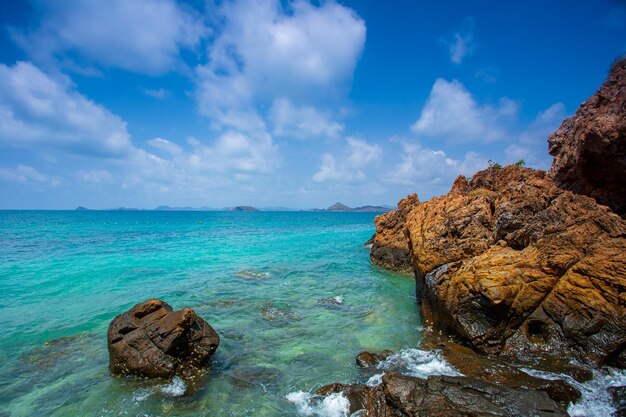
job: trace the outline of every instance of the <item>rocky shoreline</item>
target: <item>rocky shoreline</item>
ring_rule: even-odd
[[[549,139],[549,150],[555,158],[549,173],[519,166],[493,166],[468,178],[459,176],[448,194],[421,203],[415,193],[400,201],[397,209],[377,217],[370,255],[373,264],[396,272],[413,273],[416,281],[416,300],[428,331],[423,348],[438,349],[463,376],[432,376],[421,378],[386,372],[377,386],[332,384],[316,391],[321,397],[341,392],[348,398],[353,416],[486,416],[567,415],[568,405],[580,398],[581,392],[567,382],[534,377],[523,371],[525,366],[567,376],[572,382],[589,380],[594,369],[605,366],[626,369],[626,222],[623,218],[626,187],[626,59],[614,64],[606,82]],[[610,388],[618,417],[626,414],[624,386]],[[375,353],[361,354],[357,358],[357,364],[374,364],[378,359]],[[437,342],[448,337],[462,344]],[[572,365],[572,359],[582,366]]]

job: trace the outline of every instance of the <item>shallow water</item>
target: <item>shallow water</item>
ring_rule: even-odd
[[[399,350],[414,347],[420,341],[418,313],[414,303],[414,283],[410,277],[392,274],[369,265],[369,250],[361,245],[374,233],[372,213],[160,212],[4,212],[0,216],[0,416],[67,415],[122,416],[276,416],[306,414],[298,404],[287,400],[286,395],[312,390],[326,383],[365,381],[370,377],[356,367],[353,360],[360,350]],[[189,389],[180,381],[145,381],[140,379],[111,377],[107,368],[106,331],[111,318],[149,297],[162,298],[175,308],[192,307],[216,329],[223,340],[213,360],[211,373],[192,395],[181,395]]]

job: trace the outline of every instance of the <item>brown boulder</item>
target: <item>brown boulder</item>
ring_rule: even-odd
[[[565,120],[556,132],[549,137],[549,153],[555,157],[549,173],[559,187],[593,197],[601,204],[609,206],[620,215],[626,214],[626,58],[614,64],[608,78],[598,91],[580,106],[574,116]]]
[[[220,340],[214,329],[191,309],[186,308],[173,312],[171,306],[159,299],[150,299],[134,306],[128,311],[114,318],[109,327],[108,334],[108,347],[110,358],[110,369],[113,374],[133,374],[146,377],[170,377],[174,375],[184,375],[199,369],[212,355],[218,347]]]
[[[373,352],[363,351],[358,354],[355,360],[356,364],[361,368],[369,368],[375,366],[382,361],[386,360],[389,356],[393,354],[393,351],[388,350],[384,350],[383,352],[379,354]]]
[[[509,165],[502,169],[491,168],[477,173],[470,182],[460,176],[449,194],[404,209],[404,225],[417,282],[417,291],[423,318],[440,329],[447,330],[481,353],[519,355],[542,353],[561,355],[568,353],[597,362],[626,367],[626,222],[607,208],[599,205],[593,199],[560,189],[543,172]],[[400,233],[394,229],[383,233]]]
[[[381,267],[398,272],[409,273],[413,271],[412,261],[405,232],[405,218],[408,213],[419,201],[417,194],[412,194],[398,203],[398,209],[380,215],[375,217],[376,232],[372,239],[368,242],[372,241],[372,247],[370,253],[370,258],[372,263]]]

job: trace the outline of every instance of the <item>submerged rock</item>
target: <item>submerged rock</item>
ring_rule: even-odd
[[[620,215],[626,214],[626,57],[614,64],[608,78],[598,91],[580,106],[573,117],[566,119],[555,133],[548,138],[550,154],[555,157],[549,174],[560,187],[595,198],[601,204],[609,206]]]
[[[185,375],[201,368],[217,349],[220,339],[214,329],[191,309],[185,308],[174,312],[169,304],[157,299],[150,299],[136,305],[128,311],[114,318],[109,327],[108,334],[108,346],[110,358],[110,369],[113,374],[133,374],[146,377],[171,377],[175,375]]]
[[[235,274],[235,275],[240,278],[248,280],[262,280],[267,279],[271,276],[269,272],[262,272],[244,271],[240,271]]]
[[[344,301],[344,300],[343,296],[337,296],[333,297],[321,298],[317,300],[317,304],[319,304],[331,306],[339,306],[343,305]]]
[[[265,320],[270,321],[296,321],[301,320],[301,317],[293,310],[286,308],[276,307],[271,303],[267,303],[262,307],[261,311],[261,315]]]

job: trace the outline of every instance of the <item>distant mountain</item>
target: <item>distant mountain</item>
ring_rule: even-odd
[[[76,211],[85,211],[89,210],[89,209],[82,206],[78,206],[75,210]]]
[[[250,206],[238,206],[233,208],[234,211],[258,211],[258,209],[254,207]]]
[[[339,202],[336,203],[326,209],[326,211],[349,211],[353,210],[349,207]]]
[[[341,203],[337,202],[331,206],[324,211],[335,212],[389,212],[392,208],[388,206],[376,206],[368,205],[352,208]],[[318,211],[317,209],[313,211]]]

